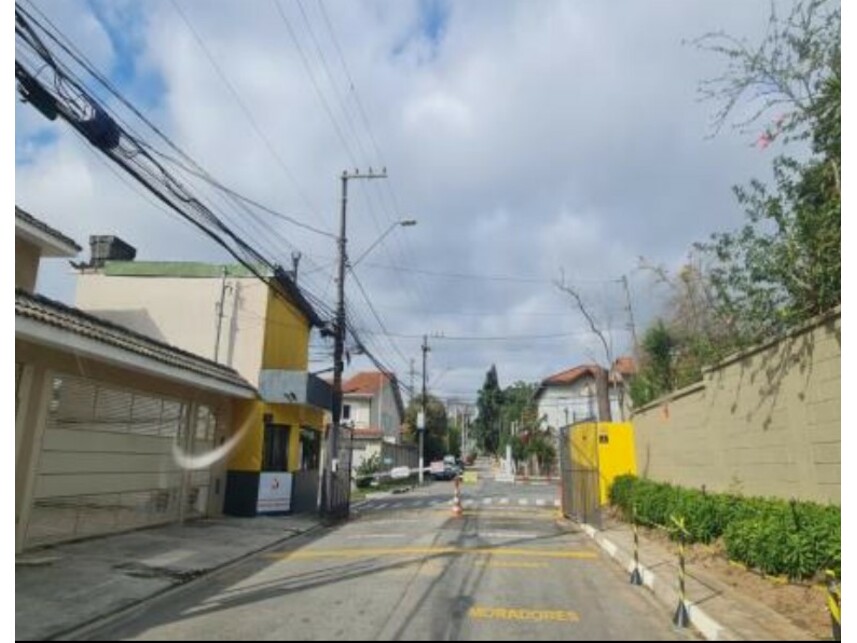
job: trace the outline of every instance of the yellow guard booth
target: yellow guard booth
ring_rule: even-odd
[[[628,474],[636,474],[636,464],[633,425],[627,422],[619,423],[600,423],[590,422],[574,425],[569,435],[571,456],[575,469],[586,469],[598,472],[600,504],[607,504],[610,487],[617,476]]]

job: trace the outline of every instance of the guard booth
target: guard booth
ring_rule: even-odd
[[[560,451],[562,502],[563,514],[579,522],[590,524],[597,527],[601,527],[601,507],[609,502],[609,488],[617,476],[636,473],[633,427],[631,423],[608,423],[584,422],[561,428]]]

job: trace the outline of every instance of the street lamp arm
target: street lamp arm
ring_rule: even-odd
[[[378,245],[398,226],[406,227],[416,225],[416,220],[403,220],[395,222],[374,242],[354,261],[350,263],[351,268],[356,267],[363,258],[364,258]]]

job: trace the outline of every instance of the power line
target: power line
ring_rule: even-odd
[[[176,0],[170,0],[172,5],[183,21],[215,70],[220,79],[229,90],[234,99],[247,118],[256,134],[280,167],[293,184],[298,194],[310,210],[317,213],[318,209],[310,201],[303,191],[294,175],[274,148],[269,139],[262,131],[251,111],[230,81],[186,15],[182,10]]]
[[[144,115],[101,73],[93,65],[68,37],[63,34],[56,26],[32,1],[28,0],[35,10],[50,26],[53,32],[40,24],[35,18],[19,5],[15,5],[28,19],[32,21],[66,54],[79,65],[103,87],[182,158],[186,161],[187,165],[161,152],[149,144],[125,122],[109,106],[99,105],[101,109],[108,112],[130,132],[132,140],[143,149],[175,164],[183,171],[214,186],[230,195],[237,206],[246,212],[252,218],[256,217],[242,200],[252,202],[259,207],[263,206],[227,188],[213,177],[193,159],[176,145],[167,135]],[[63,68],[67,74],[71,73],[70,69],[54,60],[44,46],[39,45],[55,65]],[[161,165],[157,164],[165,180],[168,174]],[[270,232],[264,232],[262,238],[266,240],[270,236]],[[62,89],[60,81],[56,81],[58,89]],[[286,241],[288,245],[295,247],[290,242]],[[32,42],[28,41],[31,46],[35,46]],[[78,78],[78,84],[83,83]]]
[[[385,168],[389,165],[386,161],[371,127],[368,117],[354,80],[325,6],[323,0],[318,0],[320,11],[334,46],[342,68],[344,72],[364,126],[379,161]],[[400,206],[391,181],[385,181],[387,192],[392,197],[393,219],[403,212]],[[407,237],[403,245],[398,236],[394,235],[399,251],[403,256],[411,256],[415,254]],[[425,306],[431,300],[425,295],[424,286],[420,279],[414,279],[415,288],[414,290]],[[414,295],[411,290],[406,288],[410,296]],[[409,252],[405,252],[404,246],[409,246]],[[396,276],[402,282],[401,273]],[[380,194],[381,186],[376,186]],[[383,199],[380,200],[383,206]]]
[[[323,107],[335,129],[336,133],[346,152],[346,154],[353,165],[357,166],[358,164],[354,155],[334,115],[326,98],[320,88],[313,73],[308,59],[297,37],[290,21],[283,10],[279,0],[272,0],[275,7],[278,13],[298,51],[308,76]]]
[[[533,284],[545,284],[554,285],[554,280],[535,277],[520,277],[509,275],[500,275],[469,273],[446,272],[411,268],[396,265],[382,264],[375,262],[367,261],[360,264],[369,267],[400,272],[410,272],[439,278],[505,282],[513,282]],[[570,281],[576,283],[602,284],[619,283],[621,279],[595,279],[591,280],[578,279]]]
[[[41,31],[47,34],[65,50],[71,52],[20,6],[16,4],[16,35],[33,49],[53,71],[55,96],[16,59],[16,74],[20,90],[31,97],[35,95],[40,97],[36,107],[48,117],[59,115],[96,148],[131,175],[165,205],[186,219],[225,249],[260,280],[268,284],[277,294],[282,287],[290,291],[290,296],[302,296],[307,300],[318,300],[308,291],[298,289],[278,266],[272,264],[263,256],[227,226],[156,159],[141,142],[108,116],[105,108],[95,100],[77,76],[51,55],[28,21],[32,21]],[[193,163],[197,165],[161,133],[170,145]],[[98,74],[78,60],[94,77]],[[122,97],[124,103],[131,105]]]
[[[474,342],[487,341],[491,342],[496,341],[518,341],[541,340],[575,337],[590,335],[590,331],[579,331],[575,332],[535,335],[499,336],[453,336],[441,334],[434,335],[432,339],[451,341],[469,341]],[[414,339],[420,339],[422,335],[407,334],[401,333],[387,333],[391,337]],[[361,331],[370,334],[377,334],[365,329]],[[608,331],[616,331],[625,329],[604,329]]]
[[[409,363],[408,359],[392,339],[387,330],[386,326],[371,301],[361,281],[352,268],[350,272],[355,281],[366,303],[391,345],[406,367]]]

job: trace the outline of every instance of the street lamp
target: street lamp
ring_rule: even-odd
[[[386,167],[379,173],[369,168],[368,172],[361,173],[358,169],[351,173],[344,171],[341,176],[341,203],[340,232],[337,238],[338,254],[337,303],[334,325],[334,346],[332,420],[331,430],[328,437],[328,465],[322,490],[322,512],[329,514],[338,509],[334,504],[334,492],[333,475],[338,467],[338,434],[341,420],[342,402],[342,375],[344,368],[343,358],[346,330],[345,289],[345,275],[347,266],[353,267],[365,256],[398,225],[411,226],[417,223],[413,220],[404,220],[395,223],[352,264],[348,260],[347,255],[346,220],[348,181],[358,179],[362,180],[383,179],[387,178]],[[348,483],[350,472],[342,472],[343,479]]]
[[[417,221],[412,219],[405,220],[401,220],[394,223],[373,243],[354,261],[350,263],[350,267],[353,268],[365,257],[398,226],[409,227],[417,225]]]

